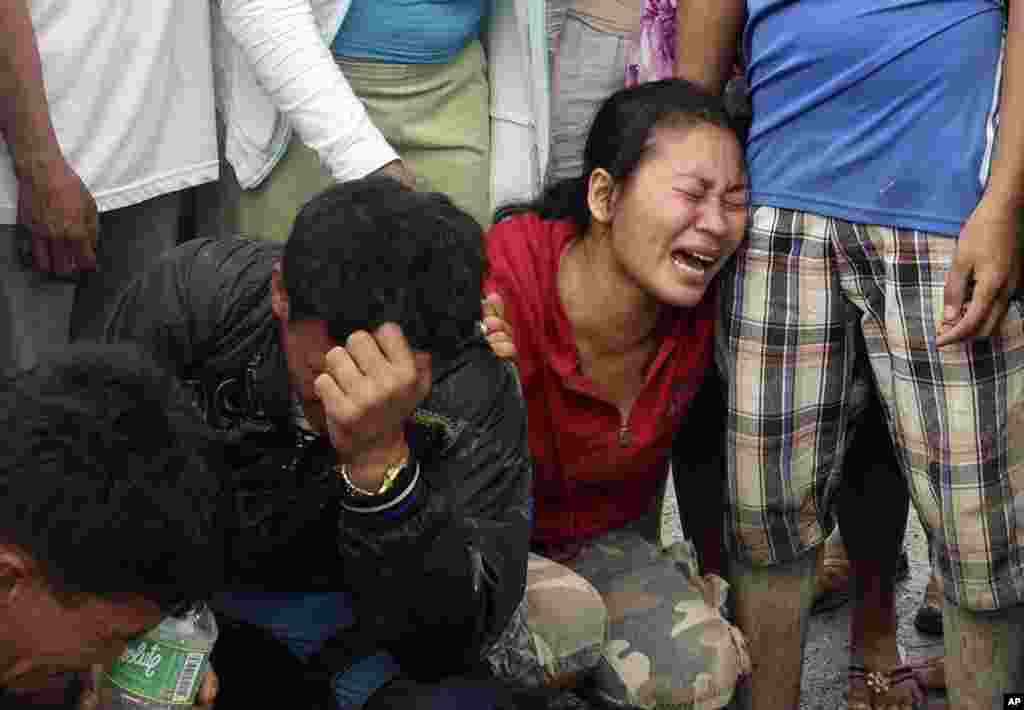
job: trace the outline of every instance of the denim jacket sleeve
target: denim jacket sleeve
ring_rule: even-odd
[[[340,181],[362,177],[397,159],[398,155],[370,120],[362,103],[355,95],[329,50],[329,43],[341,25],[349,3],[339,0],[219,0],[221,20],[247,62],[243,69],[255,74],[258,84],[306,145],[314,149],[334,177]],[[245,106],[237,106],[237,111],[245,111]],[[226,89],[233,90],[230,80]]]
[[[532,466],[527,447],[526,413],[513,368],[498,360],[481,339],[439,378],[415,420],[426,439],[412,444],[423,474],[417,510],[398,522],[342,511],[338,536],[349,588],[353,591],[359,619],[368,619],[375,642],[389,650],[409,673],[425,678],[438,677],[478,661],[506,627],[524,594],[531,519]]]

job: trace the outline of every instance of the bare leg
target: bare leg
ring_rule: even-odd
[[[1003,707],[1003,693],[1024,691],[1024,607],[1019,606],[993,612],[978,613],[959,608],[946,599],[944,606],[943,620],[946,657],[946,670],[949,704],[951,710],[990,710]]]
[[[872,670],[888,670],[901,664],[897,643],[897,621],[895,609],[895,575],[908,514],[909,498],[906,484],[900,473],[882,413],[874,409],[866,418],[843,465],[851,475],[845,475],[838,508],[840,524],[851,565],[854,584],[854,604],[851,621],[851,661]]]
[[[887,673],[903,664],[898,644],[895,599],[895,577],[909,510],[909,493],[894,452],[884,413],[876,399],[865,416],[844,462],[843,487],[839,495],[838,516],[851,566],[854,592],[850,634],[851,666],[859,666],[870,672]],[[863,710],[866,706],[881,710],[912,709],[914,704],[913,680],[878,696],[873,695],[862,677],[855,679],[852,674],[848,700],[850,710]]]
[[[746,710],[797,710],[799,706],[803,651],[809,613],[815,590],[815,572],[820,552],[820,546],[793,563],[765,567],[753,567],[733,560],[730,569],[730,580],[735,592],[737,624],[745,635],[752,664],[752,677],[739,691],[740,707]]]

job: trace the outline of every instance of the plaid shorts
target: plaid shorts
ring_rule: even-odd
[[[856,224],[797,211],[760,206],[752,210],[748,237],[722,278],[722,311],[716,356],[728,383],[727,455],[729,483],[728,527],[734,554],[754,564],[787,563],[821,542],[831,527],[830,512],[858,401],[857,352],[865,350],[913,502],[933,541],[933,565],[944,576],[946,595],[958,605],[977,610],[1005,608],[1024,601],[1024,317],[1019,293],[1012,301],[999,335],[939,350],[934,344],[943,306],[943,287],[957,245],[954,238],[911,230]]]

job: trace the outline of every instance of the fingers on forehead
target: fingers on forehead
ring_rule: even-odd
[[[403,363],[410,363],[412,359],[412,351],[406,339],[399,326],[393,323],[385,323],[379,327],[375,333],[376,341],[384,355],[392,362],[396,364]]]

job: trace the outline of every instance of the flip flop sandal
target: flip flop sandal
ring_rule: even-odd
[[[895,700],[886,702],[883,698],[899,688],[909,689],[914,710],[926,710],[927,700],[918,676],[916,667],[912,665],[902,665],[885,672],[877,671],[868,671],[862,666],[850,665],[848,671],[849,686],[847,694],[848,710],[872,710],[897,706]]]
[[[944,670],[944,655],[939,655],[934,657],[906,664],[908,667],[913,669],[921,687],[929,691],[936,690],[946,690],[946,684]]]

